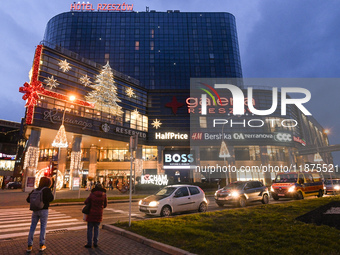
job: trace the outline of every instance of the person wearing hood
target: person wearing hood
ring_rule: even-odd
[[[92,236],[93,238],[93,245],[95,248],[98,247],[99,227],[101,221],[102,223],[103,212],[104,208],[108,207],[107,206],[107,202],[106,189],[105,190],[99,182],[91,191],[89,197],[85,200],[85,204],[90,204],[90,212],[87,217],[86,219],[87,223],[87,244],[84,246],[87,248],[91,248],[92,246]]]

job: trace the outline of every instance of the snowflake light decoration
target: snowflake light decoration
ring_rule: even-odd
[[[59,84],[56,79],[55,80],[53,74],[52,76],[47,78],[48,79],[43,80],[46,82],[46,86],[47,86],[51,89],[56,88]]]
[[[154,123],[151,123],[152,126],[157,129],[161,127],[160,126],[163,124],[157,119],[152,122]]]
[[[60,68],[63,72],[67,72],[72,68],[69,63],[68,63],[66,59],[64,61],[60,61],[58,64]]]
[[[139,113],[137,109],[136,108],[133,112],[134,115],[137,116],[139,115]]]
[[[82,84],[84,84],[85,87],[89,86],[91,83],[90,78],[86,75],[83,76],[79,79]]]
[[[134,96],[135,94],[132,88],[130,86],[127,90],[126,88],[126,93],[130,98]]]

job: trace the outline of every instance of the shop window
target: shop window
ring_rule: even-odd
[[[234,148],[235,156],[235,160],[250,160],[250,158],[249,147],[236,147]]]

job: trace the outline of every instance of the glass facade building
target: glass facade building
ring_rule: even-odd
[[[201,77],[207,78],[214,77],[225,77],[238,78],[242,77],[242,72],[235,21],[235,17],[229,13],[194,13],[174,11],[162,12],[151,11],[147,12],[84,12],[72,11],[57,15],[48,22],[44,37],[44,41],[72,51],[87,59],[103,65],[108,61],[113,69],[135,78],[140,81],[142,87],[149,89],[190,89],[190,78]]]

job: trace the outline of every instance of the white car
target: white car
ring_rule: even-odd
[[[161,216],[169,216],[174,213],[182,212],[187,211],[192,211],[205,212],[207,209],[208,203],[205,197],[205,193],[200,187],[191,185],[171,185],[165,187],[159,191],[154,195],[149,196],[139,201],[139,210],[145,214]]]

